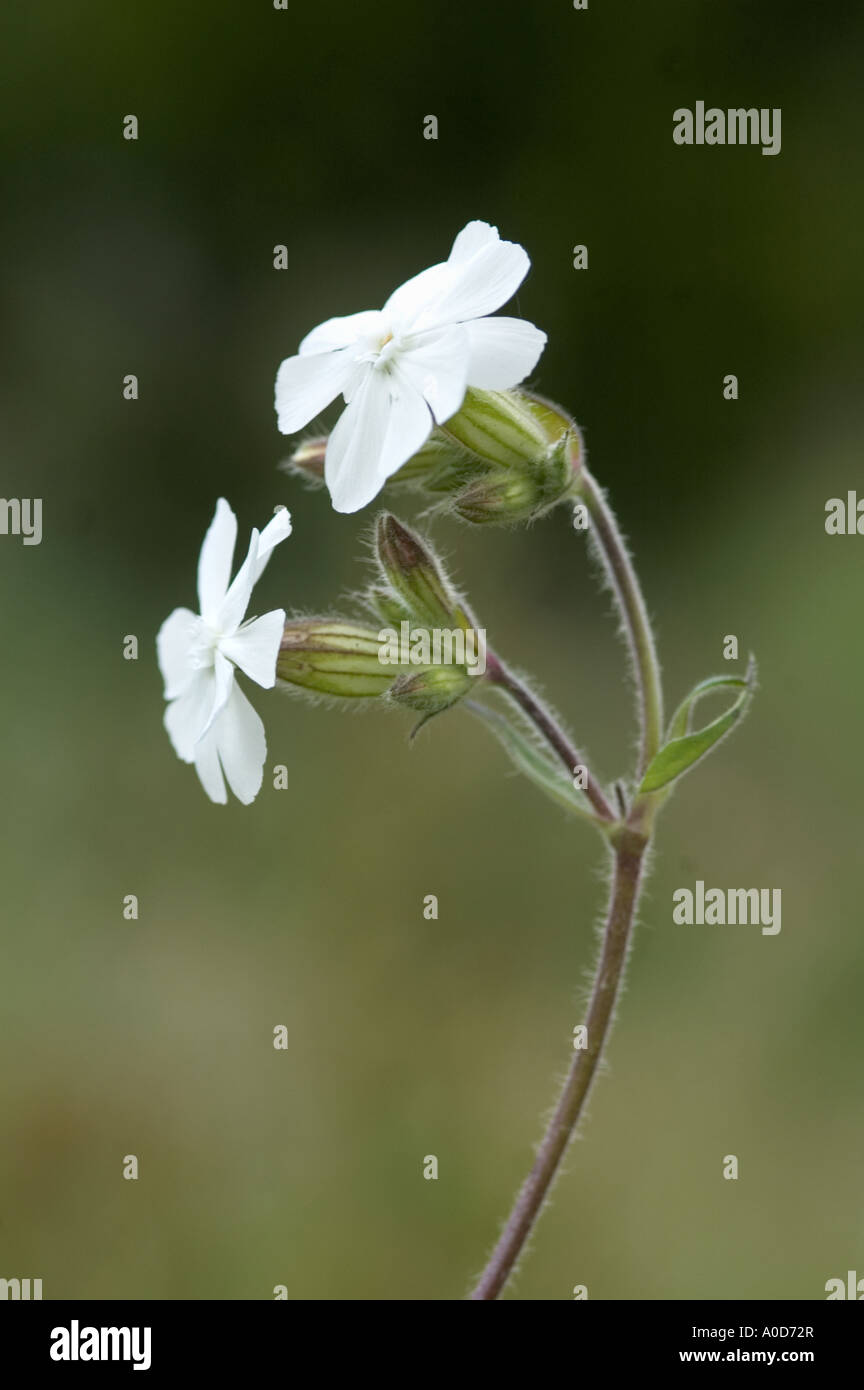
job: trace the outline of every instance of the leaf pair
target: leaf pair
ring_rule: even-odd
[[[648,766],[639,788],[639,793],[656,792],[674,782],[711,751],[713,747],[729,733],[735,724],[746,712],[756,687],[756,661],[751,655],[745,676],[711,677],[697,684],[677,709],[669,725],[666,742]],[[725,688],[739,690],[740,694],[731,707],[715,720],[696,731],[690,731],[695,707],[703,697]]]
[[[745,676],[711,677],[697,684],[676,710],[668,729],[666,742],[649,765],[636,794],[655,792],[665,788],[668,796],[672,784],[711,751],[732,729],[745,713],[756,688],[756,662],[751,656]],[[552,762],[531,736],[509,717],[472,699],[466,703],[471,712],[483,721],[503,746],[519,770],[555,801],[569,811],[598,824],[597,818],[590,809],[584,794],[575,787],[557,763]],[[712,722],[697,730],[691,730],[695,708],[703,698],[724,689],[740,691],[730,708]]]

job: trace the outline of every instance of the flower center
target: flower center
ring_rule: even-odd
[[[375,369],[389,371],[392,359],[399,349],[399,341],[391,327],[381,327],[379,331],[366,338],[365,349],[358,358],[359,363],[370,365]]]
[[[200,618],[191,637],[188,650],[188,665],[194,669],[203,669],[212,668],[215,663],[215,653],[222,635],[216,632]]]
[[[392,361],[399,351],[399,342],[394,336],[393,331],[388,331],[385,337],[381,340],[377,357],[375,364],[378,369],[388,373],[392,369]]]

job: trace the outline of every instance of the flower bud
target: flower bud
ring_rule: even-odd
[[[309,618],[290,621],[286,624],[277,661],[277,680],[319,694],[347,698],[371,698],[384,695],[394,679],[394,667],[383,664],[380,659],[380,644],[377,632],[358,624],[334,618]]]
[[[463,520],[476,525],[489,524],[506,526],[534,520],[555,505],[572,487],[573,478],[571,458],[572,437],[564,434],[556,444],[547,447],[542,458],[529,468],[500,468],[468,484],[453,500],[453,510]]]
[[[428,716],[442,712],[457,702],[471,689],[473,678],[460,666],[437,666],[416,673],[399,675],[393,683],[390,692],[390,698],[396,703]]]
[[[382,572],[393,594],[419,624],[435,628],[470,627],[472,621],[458,596],[454,592],[431,548],[391,514],[383,513],[378,519],[376,533],[377,555]]]
[[[530,479],[520,472],[499,470],[487,478],[479,479],[471,484],[455,497],[452,509],[460,519],[475,525],[489,524],[498,525],[514,524],[529,519],[533,514],[535,502],[535,489]]]
[[[318,484],[324,482],[324,465],[328,440],[328,435],[303,440],[286,461],[280,466],[283,470],[303,477]]]

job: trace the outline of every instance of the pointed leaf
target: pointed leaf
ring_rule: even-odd
[[[755,661],[751,656],[746,677],[713,677],[699,683],[690,693],[675,712],[668,730],[668,740],[649,765],[639,789],[640,793],[657,791],[679,778],[710,751],[725,736],[745,713],[755,690],[756,668]],[[725,688],[741,690],[737,700],[723,715],[696,732],[690,732],[693,712],[700,698]]]
[[[528,735],[507,717],[498,711],[472,700],[464,702],[467,709],[483,721],[505,749],[517,768],[557,803],[569,811],[597,823],[597,819],[588,808],[578,790],[573,786],[559,766],[546,757]]]

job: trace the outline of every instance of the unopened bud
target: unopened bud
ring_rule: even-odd
[[[524,473],[517,471],[496,470],[493,474],[469,484],[453,501],[453,511],[463,520],[476,525],[488,524],[507,525],[530,519],[535,509],[536,490],[531,481]]]
[[[394,595],[413,619],[424,626],[440,628],[471,625],[471,620],[460,599],[453,591],[439,562],[429,546],[391,514],[385,513],[378,518],[376,533],[377,555],[382,572]]]
[[[377,632],[363,626],[338,619],[312,618],[291,621],[286,624],[277,661],[277,680],[320,694],[345,698],[374,698],[384,694],[393,681],[394,669],[380,662],[380,644]]]
[[[441,713],[462,698],[471,688],[473,679],[463,668],[456,666],[438,666],[417,673],[400,675],[393,683],[390,692],[390,698],[396,703],[426,715]]]
[[[512,525],[536,519],[557,503],[572,488],[571,437],[563,435],[557,444],[547,447],[542,457],[529,468],[496,469],[485,477],[475,480],[454,497],[453,509],[460,518],[472,524]]]
[[[320,436],[302,441],[290,456],[279,466],[285,471],[302,477],[317,484],[324,482],[324,467],[328,440],[328,436]]]

